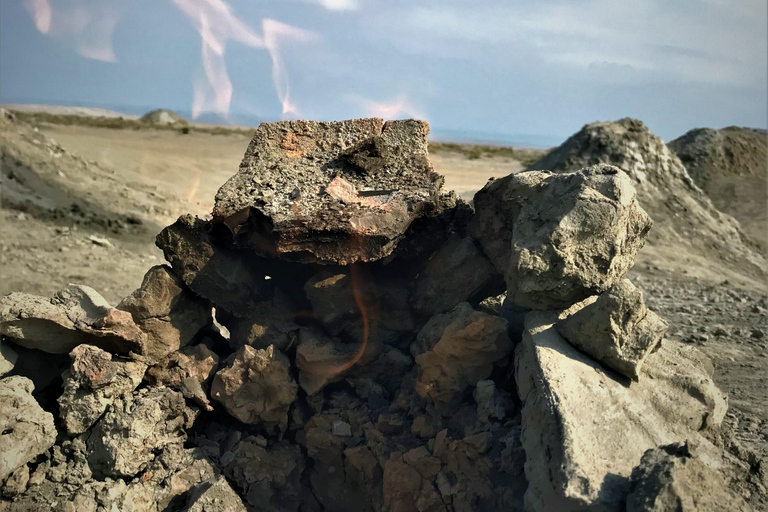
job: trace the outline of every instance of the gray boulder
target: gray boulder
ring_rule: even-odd
[[[90,287],[82,285],[69,285],[50,299],[24,293],[12,293],[0,299],[0,333],[13,339],[18,345],[56,354],[64,354],[83,343],[93,345],[114,353],[145,353],[146,336],[134,322],[129,313],[111,307],[103,297]]]
[[[85,345],[80,345],[71,351],[72,365],[64,375],[64,391],[58,400],[61,422],[70,435],[80,434],[90,429],[112,403],[123,395],[137,389],[148,366],[142,362],[114,360],[111,354],[96,347]]]
[[[524,172],[489,182],[475,197],[476,214],[470,225],[470,231],[498,270],[505,276],[509,299],[516,304],[535,309],[551,309],[567,307],[592,295],[600,293],[619,281],[634,263],[636,253],[643,245],[653,222],[639,204],[631,179],[618,168],[607,165],[596,165],[576,172],[560,174],[543,171]]]
[[[371,261],[383,258],[391,253],[415,219],[439,214],[441,206],[439,190],[444,179],[434,172],[428,159],[427,140],[429,129],[427,122],[413,120],[389,121],[373,118],[336,122],[288,121],[260,124],[248,148],[238,172],[217,191],[213,222],[223,222],[245,243],[262,255],[275,256],[296,261],[347,264],[357,261]]]
[[[657,348],[667,330],[669,324],[645,306],[642,292],[626,279],[622,280],[598,296],[594,296],[576,304],[562,313],[557,324],[557,329],[561,335],[575,346],[611,368],[634,380],[638,380],[643,361],[651,352]]]
[[[227,360],[226,367],[218,371],[214,377],[211,390],[212,398],[223,405],[232,416],[245,423],[263,425],[267,428],[278,427],[283,431],[287,428],[289,406],[296,400],[298,387],[290,372],[290,362],[287,357],[272,346],[259,350],[247,345],[242,347]]]
[[[247,509],[238,495],[230,486],[226,479],[222,476],[219,476],[214,479],[197,484],[189,491],[189,496],[185,507],[182,512],[247,512]]]
[[[699,430],[721,424],[727,407],[725,398],[712,380],[712,366],[706,357],[692,347],[668,341],[646,358],[644,372],[649,377],[629,384],[604,371],[602,366],[564,340],[555,327],[557,312],[530,312],[526,318],[526,331],[515,355],[515,376],[522,404],[522,443],[526,454],[525,473],[529,483],[525,498],[527,511],[619,510],[627,492],[627,480],[644,452],[657,446],[695,438],[711,461],[722,460],[725,456],[699,434]]]
[[[145,355],[154,360],[158,360],[190,343],[200,330],[211,322],[211,308],[208,302],[188,292],[182,282],[167,266],[160,265],[151,268],[144,277],[141,287],[120,302],[116,308],[129,312],[136,323],[147,335]]]
[[[10,376],[0,380],[0,483],[6,480],[15,470],[49,449],[54,445],[57,435],[53,415],[43,410],[32,395],[34,389],[32,381],[24,377],[18,376]]]
[[[448,311],[458,304],[469,299],[494,282],[504,290],[503,281],[486,257],[477,248],[471,238],[454,236],[441,246],[431,258],[416,280],[411,302],[416,310],[421,314],[428,317]]]
[[[675,443],[646,451],[643,455],[639,465],[632,471],[629,483],[626,512],[747,512],[751,510],[741,498],[729,491],[727,484],[719,471],[706,463],[686,444]]]

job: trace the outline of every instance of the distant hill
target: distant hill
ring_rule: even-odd
[[[163,109],[157,109],[147,113],[139,119],[142,121],[156,124],[173,125],[184,125],[188,124],[188,121],[171,110]]]
[[[718,130],[709,128],[697,128],[672,141],[668,145],[677,155],[685,166],[692,179],[707,193],[717,208],[736,217],[748,235],[760,243],[764,250],[768,249],[768,132],[764,130],[736,127],[729,127]]]
[[[41,104],[3,104],[2,107],[12,111],[26,113],[43,113],[62,116],[96,117],[111,118],[138,119],[138,116],[126,114],[118,111],[100,108],[72,106],[40,105]]]

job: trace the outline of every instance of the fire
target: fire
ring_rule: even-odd
[[[405,98],[401,97],[391,102],[377,102],[365,99],[362,100],[369,116],[376,117],[380,117],[386,119],[392,119],[401,116],[410,117],[420,119],[427,119],[424,115]]]
[[[51,7],[48,0],[25,0],[25,5],[32,15],[35,22],[36,27],[41,33],[46,34],[50,32],[52,12],[51,11]]]

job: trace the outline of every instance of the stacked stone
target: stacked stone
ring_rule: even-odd
[[[219,190],[211,220],[183,216],[156,237],[169,265],[150,268],[140,288],[114,309],[89,287],[71,285],[51,299],[15,293],[0,299],[0,331],[3,335],[0,395],[9,399],[0,403],[2,510],[104,511],[109,510],[389,511],[604,510],[650,510],[675,494],[674,478],[718,480],[709,463],[725,459],[699,432],[720,424],[726,401],[712,381],[712,365],[697,351],[662,340],[667,324],[644,306],[642,294],[625,277],[652,224],[637,202],[631,180],[619,169],[602,164],[571,173],[527,172],[490,182],[475,198],[476,213],[454,194],[441,191],[442,178],[433,172],[427,153],[428,126],[425,122],[366,119],[331,123],[299,121],[264,124],[256,132],[238,172]],[[23,362],[44,358],[49,362],[44,372]],[[725,484],[718,491],[707,504],[723,504]],[[697,449],[669,448],[688,441]],[[57,373],[68,353],[67,371]]]

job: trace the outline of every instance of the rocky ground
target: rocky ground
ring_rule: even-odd
[[[759,510],[766,505],[768,434],[765,368],[768,328],[764,261],[734,220],[718,212],[663,144],[635,120],[590,125],[543,160],[550,167],[612,163],[624,169],[631,181],[598,164],[578,190],[602,190],[596,202],[547,202],[536,212],[508,206],[539,190],[576,199],[572,181],[497,180],[468,226],[468,210],[454,195],[420,194],[437,182],[414,182],[407,170],[423,164],[424,140],[414,148],[400,141],[404,132],[422,133],[417,125],[396,125],[371,144],[341,150],[340,177],[321,202],[309,190],[325,178],[310,163],[285,199],[245,187],[223,187],[215,222],[182,217],[151,246],[155,232],[184,210],[203,215],[213,206],[213,193],[238,165],[224,171],[226,147],[245,140],[193,133],[189,140],[173,132],[125,132],[79,127],[38,129],[3,118],[2,291],[38,293],[3,299],[2,326],[19,356],[18,374],[32,375],[36,392],[20,377],[3,378],[0,393],[23,404],[29,415],[6,414],[0,445],[20,460],[4,458],[2,510],[166,510],[362,510],[495,510],[568,510],[585,506],[638,511],[664,505],[672,480],[684,510]],[[448,153],[437,160],[437,170],[448,174],[448,185],[469,195],[491,175],[502,176],[523,168],[519,161]],[[258,166],[285,165],[285,155],[303,157],[305,141],[324,141],[321,127],[296,125],[292,137],[266,136],[266,151],[247,154],[239,180],[265,175]],[[602,217],[601,201],[617,206],[625,232],[596,222],[589,231],[566,229]],[[621,282],[651,224],[640,207],[650,212],[655,227],[628,276],[645,297]],[[221,153],[213,167],[194,162],[205,151],[206,136]],[[330,245],[322,230],[335,225],[353,231]],[[513,218],[523,251],[497,243],[510,233]],[[500,273],[511,283],[508,301],[482,297],[499,292]],[[35,324],[35,317],[65,327],[67,335],[44,336],[51,324]],[[397,170],[383,182],[375,173],[381,158]],[[372,266],[315,266],[383,258]],[[325,225],[301,220],[301,212],[315,209]],[[576,259],[560,261],[554,245],[567,246]],[[107,300],[88,288],[65,286],[72,281],[93,285]],[[522,324],[521,310],[541,309]],[[705,488],[709,501],[684,490]],[[166,258],[172,267],[154,267],[141,282],[146,270]],[[34,440],[17,437],[26,429],[38,433]],[[542,259],[553,269],[572,269],[539,273]],[[373,200],[378,208],[374,221],[366,211]],[[610,326],[583,335],[584,326]],[[46,137],[55,130],[64,147]],[[255,206],[244,217],[238,204]],[[387,227],[373,237],[370,225]],[[264,215],[276,229],[263,230]],[[111,150],[112,162],[97,160]]]

